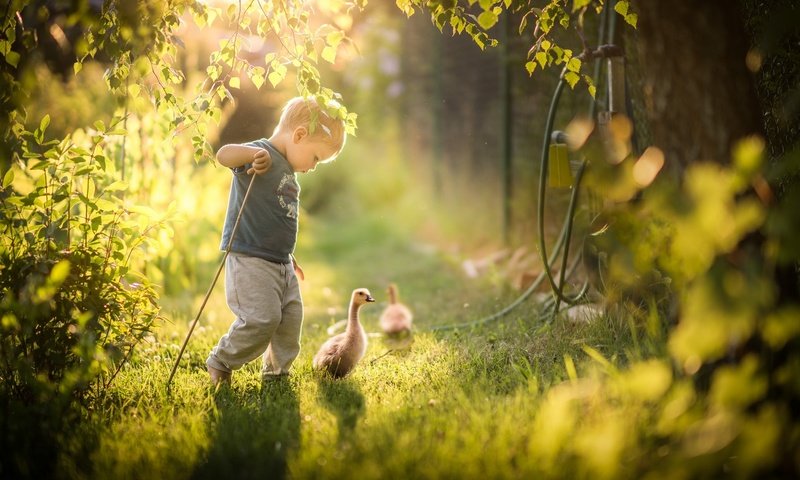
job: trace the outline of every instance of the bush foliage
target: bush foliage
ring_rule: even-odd
[[[149,222],[155,214],[124,204],[125,183],[117,180],[103,150],[105,139],[124,132],[104,131],[99,123],[90,135],[77,132],[61,140],[44,141],[49,117],[45,117],[33,133],[17,125],[24,161],[5,173],[2,194],[0,253],[0,319],[0,380],[0,399],[7,413],[0,421],[5,432],[2,457],[12,472],[28,464],[27,456],[53,453],[52,449],[38,447],[36,440],[56,438],[70,429],[82,410],[90,407],[92,400],[109,388],[122,365],[145,335],[150,332],[160,313],[155,292],[149,282],[130,268],[142,261],[142,244],[150,242],[164,225]]]

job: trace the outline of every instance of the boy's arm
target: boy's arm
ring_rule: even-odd
[[[240,167],[249,163],[252,164],[246,173],[251,174],[251,173],[262,174],[268,170],[271,165],[271,158],[269,152],[262,148],[252,146],[236,144],[228,144],[219,149],[216,156],[218,162],[224,166],[231,168],[235,168]]]

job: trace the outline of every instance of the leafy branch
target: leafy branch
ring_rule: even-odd
[[[591,95],[595,94],[594,80],[584,71],[584,60],[593,50],[583,34],[584,16],[588,11],[599,15],[608,5],[608,0],[549,0],[540,7],[532,0],[467,0],[466,6],[456,0],[397,0],[397,6],[410,18],[417,10],[430,12],[432,23],[441,31],[449,25],[453,35],[467,33],[480,49],[496,46],[499,42],[490,36],[490,32],[500,21],[504,15],[511,21],[511,15],[521,16],[517,31],[522,38],[530,40],[530,47],[524,65],[530,76],[537,70],[542,70],[561,65],[565,81],[573,88],[583,79]],[[621,15],[628,24],[635,28],[638,21],[638,15],[630,9],[629,0],[618,0],[614,5],[614,11]],[[558,33],[574,31],[582,47],[582,54],[577,54],[571,49],[565,47]]]

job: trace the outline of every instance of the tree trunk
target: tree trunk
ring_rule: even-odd
[[[637,133],[638,144],[642,147],[655,144],[665,152],[668,167],[674,175],[682,173],[686,166],[701,160],[727,162],[730,158],[731,148],[739,138],[762,131],[753,75],[748,71],[745,60],[749,44],[737,3],[724,0],[693,1],[679,0],[669,2],[640,0],[632,4],[639,16],[638,28],[626,39],[627,55],[632,65],[630,92],[637,122],[645,121],[647,129]]]

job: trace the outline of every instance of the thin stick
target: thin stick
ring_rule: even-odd
[[[370,365],[374,364],[377,361],[391,353],[395,351],[395,349],[390,349],[385,352],[377,357],[373,358],[370,362]]]
[[[215,276],[205,296],[200,308],[195,317],[186,336],[166,384],[166,389],[169,390],[171,382],[175,374],[182,356],[195,327],[198,322],[201,315],[221,273],[228,255],[231,249],[234,237],[236,232],[247,200],[257,174],[254,172],[247,189],[240,208],[222,259]]]

